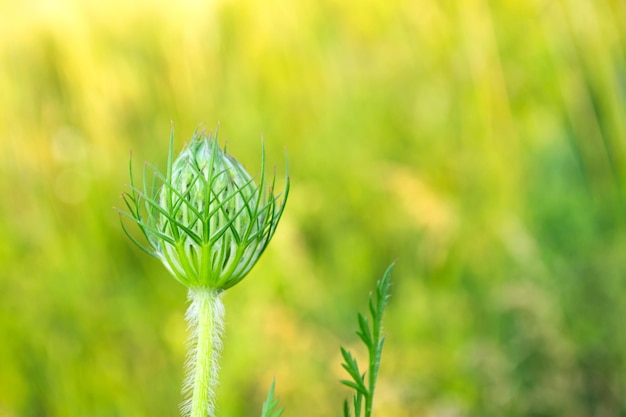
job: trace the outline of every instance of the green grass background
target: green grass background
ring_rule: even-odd
[[[0,1],[0,417],[81,416],[176,416],[184,364],[186,292],[158,263],[135,248],[122,232],[114,209],[127,182],[129,150],[138,167],[146,160],[164,167],[171,120],[179,149],[201,121],[211,130],[220,123],[220,137],[252,173],[260,168],[261,134],[265,139],[269,162],[282,176],[287,149],[293,191],[278,232],[263,258],[249,276],[225,295],[226,329],[218,407],[221,416],[257,416],[272,378],[287,416],[337,416],[348,390],[340,386],[340,343],[364,357],[354,332],[357,310],[364,311],[367,294],[389,263],[398,258],[385,325],[387,339],[375,404],[376,416],[413,417],[626,416],[626,236],[624,188],[626,173],[626,4],[620,0],[445,0],[281,0],[147,1]]]

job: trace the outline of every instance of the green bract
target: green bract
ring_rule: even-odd
[[[127,234],[139,247],[160,260],[179,282],[191,288],[208,288],[222,291],[240,282],[255,264],[273,236],[284,209],[289,190],[288,176],[282,196],[274,194],[275,176],[269,185],[265,183],[265,156],[262,152],[260,179],[258,185],[238,161],[221,149],[217,143],[217,136],[196,130],[191,140],[177,158],[173,161],[173,134],[172,130],[166,176],[153,166],[146,164],[143,173],[143,182],[141,187],[136,186],[133,179],[132,162],[130,166],[131,188],[123,197],[129,212],[119,212],[136,223],[149,244],[144,246],[130,234],[122,223]],[[154,173],[152,182],[148,180],[148,169]]]

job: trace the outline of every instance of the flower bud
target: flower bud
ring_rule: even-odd
[[[150,247],[143,249],[160,259],[176,279],[190,288],[210,288],[218,290],[227,289],[242,280],[255,264],[267,246],[274,233],[285,206],[290,181],[287,177],[284,193],[281,200],[273,194],[274,179],[269,189],[265,182],[265,164],[263,152],[261,172],[258,185],[239,162],[219,147],[215,137],[202,131],[194,133],[190,142],[174,161],[171,140],[167,172],[165,176],[155,169],[155,177],[163,183],[156,193],[150,194],[144,177],[144,188],[140,191],[131,183],[131,192],[124,196],[131,213],[124,213],[136,222],[147,239]],[[146,207],[147,215],[142,215],[141,208],[142,204]]]

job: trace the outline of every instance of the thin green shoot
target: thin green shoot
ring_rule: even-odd
[[[343,410],[343,417],[371,417],[373,401],[385,337],[381,335],[383,314],[390,296],[390,284],[391,273],[396,263],[388,267],[383,276],[376,284],[375,294],[369,294],[369,310],[371,317],[371,327],[367,317],[358,313],[358,329],[356,333],[367,348],[369,359],[366,372],[361,372],[357,361],[347,348],[341,347],[341,353],[344,361],[342,365],[351,379],[342,380],[341,383],[354,390],[352,404],[345,399]]]

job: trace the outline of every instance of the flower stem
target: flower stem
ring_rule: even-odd
[[[219,290],[204,288],[190,289],[189,296],[191,303],[187,311],[187,319],[190,331],[190,348],[188,362],[188,373],[183,391],[188,398],[183,407],[183,415],[191,417],[213,417],[215,405],[215,388],[218,382],[219,358],[221,347],[221,336],[223,325],[224,310]]]

